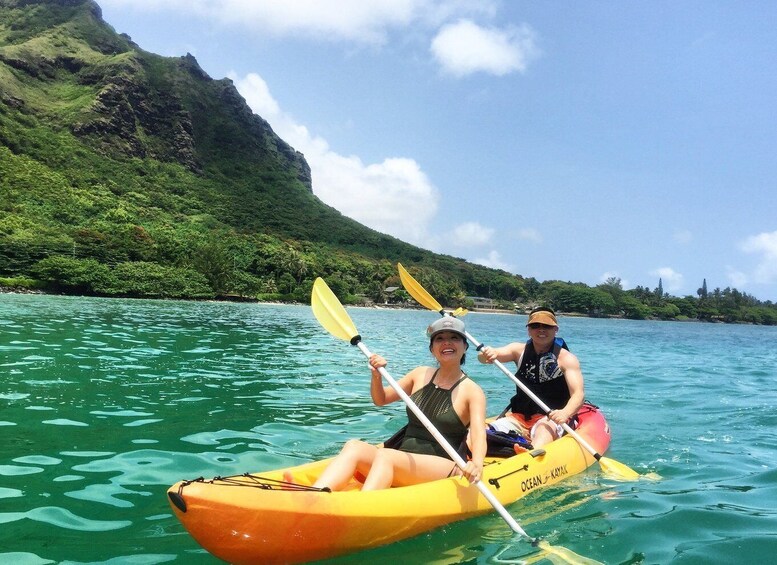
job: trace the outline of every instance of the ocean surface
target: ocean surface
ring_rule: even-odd
[[[165,493],[168,486],[181,479],[268,470],[333,455],[351,436],[377,442],[391,435],[405,419],[402,403],[376,409],[369,399],[369,370],[359,350],[327,334],[306,306],[103,299],[0,294],[0,563],[32,565],[48,563],[207,564],[221,562],[200,548],[172,515]],[[645,475],[656,474],[662,479],[620,482],[603,475],[598,465],[549,489],[538,491],[507,508],[529,534],[606,564],[774,563],[777,546],[777,327],[593,319],[560,317],[561,334],[581,361],[589,400],[603,408],[614,434],[608,456]],[[405,564],[550,563],[512,532],[496,513],[445,527],[410,540],[327,562]],[[390,359],[388,369],[396,379],[418,364],[432,364],[423,330],[437,315],[431,312],[348,308],[366,346]],[[464,319],[471,334],[491,346],[525,338],[525,316],[471,313]],[[502,409],[514,387],[496,368],[478,364],[472,349],[465,369],[486,390],[491,415]]]

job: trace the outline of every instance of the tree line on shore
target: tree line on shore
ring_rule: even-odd
[[[0,285],[10,289],[111,297],[198,299],[234,299],[307,303],[315,277],[322,276],[338,297],[346,304],[410,304],[414,301],[401,287],[395,264],[387,260],[369,259],[326,246],[284,240],[268,235],[216,238],[188,251],[182,241],[179,256],[175,261],[159,262],[158,246],[138,227],[124,250],[109,246],[94,234],[81,234],[81,239],[56,246],[5,241],[0,241],[0,275]],[[441,303],[454,307],[473,307],[473,296],[489,298],[496,308],[511,310],[543,304],[562,312],[598,317],[623,317],[631,319],[692,320],[777,325],[777,305],[757,299],[734,288],[708,290],[705,279],[695,296],[676,297],[664,292],[661,280],[655,290],[640,286],[624,290],[620,279],[614,277],[596,286],[555,280],[542,282],[497,270],[489,270],[440,256],[440,265],[406,264],[412,275]]]
[[[164,57],[145,51],[105,23],[89,2],[48,2],[44,11],[35,3],[20,3],[14,10],[0,10],[0,49],[0,149],[0,289],[114,297],[197,299],[241,299],[308,303],[313,280],[321,275],[344,304],[413,303],[399,281],[395,263],[400,262],[443,305],[471,307],[474,296],[490,299],[502,310],[547,305],[561,312],[600,316],[777,324],[777,307],[731,288],[707,290],[705,281],[696,296],[673,297],[661,287],[625,289],[617,278],[595,286],[563,281],[540,281],[424,250],[363,226],[320,201],[312,191],[313,180],[304,157],[276,135],[263,119],[253,113],[229,79],[212,80],[191,57]]]

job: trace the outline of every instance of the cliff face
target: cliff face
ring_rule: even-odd
[[[38,115],[69,130],[86,144],[113,158],[151,158],[164,162],[174,162],[197,174],[230,166],[230,162],[251,161],[271,170],[291,170],[302,184],[311,190],[311,173],[304,157],[276,135],[266,121],[253,114],[230,80],[213,80],[199,66],[193,56],[166,58],[143,51],[124,34],[118,34],[103,20],[99,6],[91,0],[0,0],[0,102],[25,113]]]
[[[46,276],[67,288],[109,288],[94,279],[94,266],[83,261],[96,261],[105,267],[126,269],[151,264],[167,269],[194,267],[210,281],[215,293],[242,285],[254,288],[297,288],[315,274],[341,273],[342,286],[356,293],[358,280],[384,280],[386,260],[409,263],[427,260],[452,265],[452,259],[440,257],[363,226],[321,202],[312,192],[311,171],[303,155],[277,136],[267,122],[253,113],[229,79],[214,80],[203,71],[193,56],[163,57],[144,51],[126,35],[119,34],[103,20],[99,6],[90,0],[0,0],[0,274]],[[69,259],[70,265],[57,264],[54,275],[48,258]],[[379,275],[370,271],[380,260]]]
[[[471,293],[478,294],[485,288],[518,285],[509,274],[467,264],[462,259],[434,254],[363,226],[320,201],[312,192],[311,172],[304,156],[278,137],[267,122],[252,112],[229,79],[214,80],[203,71],[193,56],[163,57],[146,51],[104,21],[99,7],[93,0],[0,0],[0,276],[27,277],[68,292],[123,296],[207,296],[225,294],[281,293],[306,302],[315,276],[324,276],[340,296],[371,293],[381,297],[387,280],[396,284],[393,263],[425,265],[424,285],[442,298],[464,295],[458,279],[474,281]]]

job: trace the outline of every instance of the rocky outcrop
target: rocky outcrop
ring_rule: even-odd
[[[121,153],[133,157],[150,157],[167,162],[177,162],[193,172],[202,173],[202,168],[196,154],[191,117],[176,92],[161,90],[150,85],[142,59],[135,56],[128,58],[125,54],[117,64],[103,65],[98,68],[84,69],[77,78],[81,84],[95,88],[97,93],[93,102],[82,114],[81,119],[72,125],[72,130],[76,135],[93,139],[104,151]]]
[[[100,7],[91,0],[0,0],[0,6],[30,7],[34,10],[47,9],[47,27],[21,27],[12,44],[0,45],[0,62],[20,74],[21,84],[60,82],[71,83],[94,93],[91,103],[83,105],[81,95],[75,107],[67,113],[65,126],[86,143],[113,157],[153,158],[165,162],[176,162],[194,173],[201,174],[210,166],[223,166],[224,159],[253,161],[258,166],[278,170],[291,170],[299,181],[312,192],[311,172],[304,156],[278,137],[266,121],[253,113],[230,79],[212,80],[190,53],[178,58],[162,57],[142,50],[125,34],[119,34],[102,20]],[[0,88],[7,105],[19,108],[26,105],[24,96],[7,94]],[[50,108],[62,107],[61,100],[35,108],[46,112]],[[41,91],[56,91],[49,86],[42,85]]]
[[[89,119],[74,124],[72,130],[76,135],[83,136],[94,135],[95,139],[104,149],[117,148],[124,154],[134,157],[146,157],[145,145],[138,139],[138,126],[134,110],[127,96],[127,91],[116,83],[106,85],[100,92],[89,110]]]
[[[268,122],[253,112],[230,79],[226,78],[216,82],[219,86],[219,99],[247,129],[250,139],[255,141],[257,152],[265,151],[276,154],[295,170],[297,179],[301,182],[312,192],[312,181],[311,170],[302,153],[296,150],[277,135]]]

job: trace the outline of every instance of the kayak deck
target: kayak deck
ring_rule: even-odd
[[[196,541],[212,554],[230,563],[295,563],[325,558],[370,548],[407,538],[449,523],[494,511],[487,500],[462,477],[453,477],[416,485],[366,492],[360,491],[361,483],[355,476],[343,491],[328,492],[310,488],[331,459],[325,459],[285,469],[227,477],[179,482],[168,489],[169,501],[176,515]],[[510,504],[537,489],[549,486],[586,469],[596,460],[570,436],[565,436],[540,449],[505,458],[487,458],[482,480],[502,504]],[[596,408],[580,413],[577,431],[600,454],[609,446],[610,432],[604,416]]]

